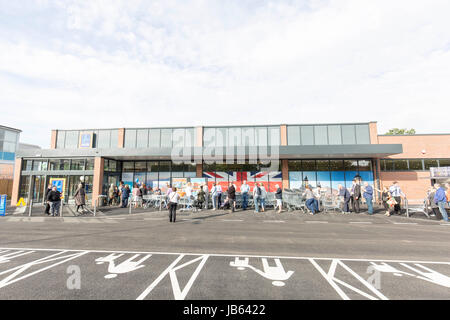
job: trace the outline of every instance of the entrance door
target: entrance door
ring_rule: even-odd
[[[33,176],[32,179],[32,194],[33,202],[36,203],[43,202],[45,194],[45,177],[44,175],[41,175],[37,176]]]

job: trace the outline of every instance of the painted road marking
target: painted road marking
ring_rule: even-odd
[[[394,224],[401,225],[416,225],[419,223],[402,223],[394,222]]]
[[[309,220],[311,221],[304,221],[307,223],[328,223],[328,221],[313,221]]]
[[[241,222],[245,220],[237,219],[221,219],[221,221],[234,222]]]
[[[359,221],[355,222],[350,222],[350,224],[372,224],[372,222],[368,222]]]
[[[283,223],[286,221],[278,220],[265,220],[262,222],[273,223]]]
[[[160,273],[141,294],[136,293],[138,301],[146,298],[159,297],[158,294],[149,297],[155,288],[160,287],[166,291],[168,281],[161,282],[169,277],[171,290],[174,299],[181,300],[185,299],[199,275],[204,269],[205,264],[211,259],[222,257],[232,258],[225,263],[241,272],[247,269],[271,281],[273,286],[282,287],[289,285],[291,280],[298,281],[302,276],[302,272],[296,272],[296,265],[288,262],[288,259],[294,259],[308,261],[330,285],[341,298],[347,300],[353,299],[355,295],[359,297],[374,300],[384,300],[389,299],[370,278],[366,280],[367,274],[365,267],[372,268],[377,271],[392,276],[410,278],[447,288],[450,288],[450,276],[442,273],[442,266],[449,267],[450,262],[400,261],[361,259],[294,257],[275,257],[227,254],[177,253],[157,253],[122,251],[87,250],[38,249],[14,248],[0,248],[0,256],[6,259],[28,259],[28,253],[39,252],[45,256],[33,261],[25,263],[17,261],[22,264],[0,272],[0,289],[49,269],[56,270],[56,266],[78,258],[89,259],[91,254],[102,253],[100,257],[92,258],[92,263],[107,265],[107,274],[101,272],[101,277],[108,279],[113,279],[124,273],[129,273],[143,268],[151,264],[158,256],[167,255],[173,255],[174,259],[165,270]],[[393,297],[397,296],[390,288],[386,289]],[[433,265],[441,265],[440,270],[433,270]],[[259,259],[250,264],[250,257]],[[187,284],[181,288],[179,280]],[[181,268],[181,279],[177,273]],[[82,264],[75,260],[75,264]],[[36,270],[36,266],[42,267]]]

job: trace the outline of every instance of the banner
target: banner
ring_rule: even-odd
[[[55,185],[57,189],[61,194],[61,199],[64,199],[65,194],[66,178],[50,178],[50,179],[49,183],[52,185],[52,189]]]
[[[6,212],[6,205],[7,195],[0,195],[0,216],[5,216]]]

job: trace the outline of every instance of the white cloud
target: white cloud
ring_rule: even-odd
[[[7,4],[0,6],[0,97],[3,124],[23,129],[22,141],[48,146],[51,128],[72,128],[277,123],[307,123],[365,121],[374,120],[379,122],[379,131],[383,132],[392,127],[414,127],[419,132],[448,132],[450,61],[450,2],[444,0],[424,1],[362,1],[358,0],[334,1],[204,1],[79,1],[42,1],[27,5]]]

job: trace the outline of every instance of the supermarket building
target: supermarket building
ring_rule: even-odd
[[[410,201],[423,200],[427,188],[436,181],[444,182],[449,181],[448,170],[450,166],[450,134],[378,135],[377,122],[345,123],[292,125],[210,126],[165,128],[131,128],[64,130],[52,130],[50,149],[32,150],[22,150],[16,154],[12,197],[10,202],[13,206],[20,198],[33,199],[34,203],[43,201],[46,186],[51,179],[64,179],[65,201],[71,201],[81,177],[84,181],[89,200],[96,200],[100,195],[106,194],[109,184],[118,184],[120,180],[131,185],[137,181],[153,187],[163,187],[177,180],[203,179],[210,186],[215,182],[225,186],[231,181],[238,186],[245,180],[251,185],[262,182],[270,192],[274,190],[276,184],[286,188],[298,188],[307,183],[336,193],[338,183],[349,187],[354,178],[369,182],[379,189],[397,180]],[[432,176],[433,172],[439,172],[439,176]]]

